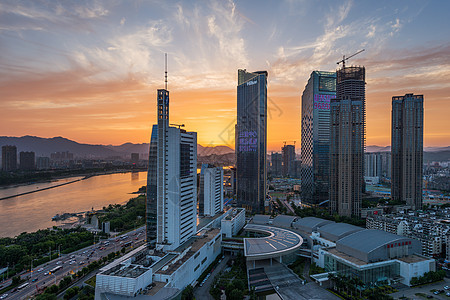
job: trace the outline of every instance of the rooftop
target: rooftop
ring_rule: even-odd
[[[207,243],[211,241],[220,234],[220,229],[216,228],[205,232],[205,234],[195,236],[191,238],[182,245],[173,251],[179,253],[178,255],[173,253],[164,260],[165,264],[161,266],[163,264],[157,265],[161,268],[156,272],[158,274],[169,275],[173,273],[181,266],[191,257],[197,252]],[[182,257],[182,253],[185,253]]]
[[[284,215],[278,215],[273,219],[272,224],[275,226],[287,227],[290,228],[293,222],[297,220],[299,217]]]
[[[150,271],[150,269],[137,265],[132,265],[134,264],[128,265],[121,264],[116,266],[115,266],[102,273],[104,275],[121,277],[136,278],[148,271]]]
[[[261,231],[269,234],[269,236],[260,238],[244,238],[244,252],[246,257],[254,257],[279,254],[281,252],[287,252],[299,248],[303,242],[301,236],[294,232],[285,229],[269,226],[251,224],[247,224],[244,229],[246,230]]]
[[[321,235],[324,238],[332,241],[335,242],[340,239],[346,236],[358,231],[364,230],[364,228],[345,223],[331,223],[324,225],[319,228],[318,231]]]
[[[253,218],[252,223],[257,224],[269,224],[270,216],[271,215],[254,215]]]
[[[335,223],[332,221],[314,217],[306,217],[304,218],[299,218],[293,223],[293,227],[297,229],[299,229],[308,233],[310,233],[313,231],[317,230],[318,227],[331,223]]]

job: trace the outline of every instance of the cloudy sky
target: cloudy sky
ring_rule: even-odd
[[[244,68],[249,71],[264,70],[269,71],[268,96],[269,123],[268,134],[268,150],[278,150],[284,140],[300,142],[301,94],[312,70],[334,71],[337,67],[336,62],[345,54],[349,55],[364,48],[364,52],[353,58],[350,63],[366,66],[367,145],[390,145],[391,97],[408,93],[425,94],[425,146],[450,146],[450,5],[450,1],[309,1],[305,0],[267,1],[148,1],[144,0],[32,1],[1,0],[0,8],[0,135],[14,136],[33,135],[44,137],[62,136],[84,143],[112,144],[149,142],[151,124],[156,122],[156,89],[164,87],[164,53],[168,53],[171,123],[186,123],[186,129],[198,132],[198,141],[203,145],[234,144],[233,133],[236,110],[237,69]]]

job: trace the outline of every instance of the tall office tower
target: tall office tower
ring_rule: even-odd
[[[23,151],[19,153],[19,159],[20,157],[19,164],[19,168],[22,170],[34,170],[36,169],[35,160],[35,152],[23,152]]]
[[[214,216],[219,213],[223,212],[223,203],[224,199],[223,194],[223,168],[207,164],[202,164],[200,176],[200,188],[198,200],[199,215],[204,216]]]
[[[284,145],[282,149],[282,159],[283,163],[282,170],[282,175],[284,176],[293,177],[295,170],[294,162],[295,160],[295,145]]]
[[[281,153],[273,152],[271,154],[271,175],[274,176],[281,176],[282,174],[282,155]]]
[[[197,134],[194,132],[187,132],[180,128],[169,126],[169,92],[165,89],[159,89],[157,93],[158,109],[157,140],[157,157],[156,167],[157,198],[157,248],[158,245],[167,250],[172,250],[176,248],[196,233],[197,199]]]
[[[12,146],[6,145],[2,147],[2,170],[5,171],[13,171],[17,169],[17,150],[16,146]]]
[[[267,137],[267,79],[268,73],[264,71],[250,73],[245,70],[238,70],[237,103],[237,117],[235,147],[236,154],[237,184],[237,205],[243,207],[251,213],[263,213],[265,209],[267,171],[266,167]]]
[[[364,185],[364,160],[365,138],[365,67],[344,67],[337,71],[336,98],[331,100],[330,109],[330,210],[344,216],[360,216],[362,193]]]
[[[392,166],[391,195],[393,200],[405,201],[413,209],[422,209],[422,199],[423,153],[423,95],[406,94],[405,96],[396,96],[392,98],[392,125],[391,144]]]
[[[330,112],[330,99],[335,98],[336,92],[336,72],[313,71],[304,90],[302,95],[301,138],[301,188],[302,200],[311,204],[318,204],[329,199],[329,156]]]
[[[147,245],[149,249],[153,249],[156,245],[157,225],[157,160],[158,138],[158,125],[154,124],[152,128],[151,138],[149,146],[149,156],[148,169],[147,182],[146,205],[146,235]]]

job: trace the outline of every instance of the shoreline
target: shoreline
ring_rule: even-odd
[[[50,182],[61,179],[73,177],[77,177],[84,176],[84,177],[78,179],[48,187],[43,188],[18,194],[4,197],[0,198],[0,201],[29,194],[51,189],[58,187],[81,181],[96,176],[107,175],[121,173],[129,173],[134,171],[128,170],[123,170],[121,171],[110,171],[93,174],[74,176],[64,176],[60,178],[56,178],[48,181],[42,181],[45,182]],[[33,183],[27,184],[23,184],[23,186],[34,184],[36,184],[35,182]],[[18,185],[14,186],[9,186],[12,187],[17,187]],[[143,171],[136,171],[139,172],[145,172]]]

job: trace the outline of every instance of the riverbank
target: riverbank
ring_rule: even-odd
[[[73,175],[69,176],[62,176],[59,178],[53,178],[50,180],[42,180],[42,181],[18,184],[11,186],[1,187],[0,190],[3,189],[13,188],[23,186],[27,186],[32,184],[43,183],[47,183],[63,179],[74,177],[85,176],[82,178],[78,178],[78,179],[51,186],[30,191],[3,197],[0,197],[0,200],[4,200],[16,197],[34,193],[41,191],[47,190],[77,182],[96,176],[115,174],[123,173],[123,174],[135,172],[139,172],[140,171],[128,170],[117,170],[113,171],[109,171],[97,172],[95,174],[91,174],[74,176]],[[137,191],[132,193],[138,193]]]

